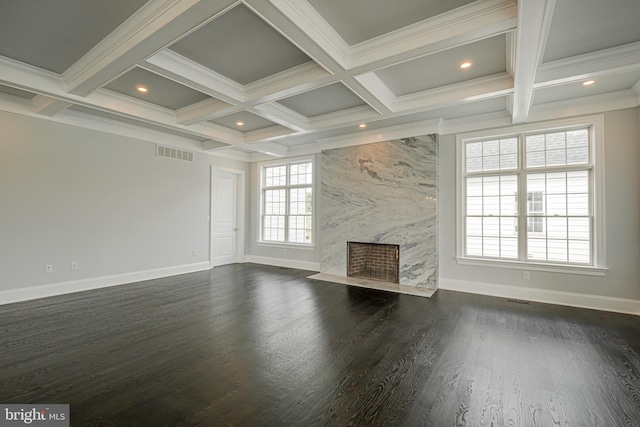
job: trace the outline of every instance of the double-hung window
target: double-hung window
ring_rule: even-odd
[[[261,198],[262,204],[261,227],[261,241],[266,242],[288,243],[309,245],[313,244],[313,218],[312,214],[313,202],[313,160],[306,159],[286,163],[261,165]]]
[[[459,146],[461,173],[459,177],[460,206],[458,214],[458,258],[462,260],[474,260],[500,262],[504,265],[545,265],[553,267],[603,267],[604,251],[595,244],[602,244],[602,211],[597,202],[597,188],[601,188],[601,174],[596,170],[598,166],[594,123],[547,129],[530,126],[517,133],[508,134],[461,137],[458,142]]]

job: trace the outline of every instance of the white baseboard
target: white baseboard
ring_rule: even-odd
[[[507,298],[519,299],[537,302],[592,309],[636,315],[640,315],[640,300],[636,300],[577,293],[511,286],[450,279],[439,277],[439,289],[456,291]]]
[[[201,262],[192,264],[135,272],[65,282],[8,290],[4,291],[0,291],[0,305],[66,294],[142,281],[211,269],[210,262]]]
[[[320,272],[320,264],[314,262],[300,261],[287,259],[277,258],[259,256],[245,255],[245,261],[251,263],[262,264],[289,268],[306,270]]]

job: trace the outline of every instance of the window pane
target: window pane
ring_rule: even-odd
[[[296,243],[311,243],[311,225],[310,216],[291,216],[289,219],[289,241]]]
[[[567,261],[567,240],[555,240],[549,239],[547,243],[547,252],[549,261],[563,262]]]
[[[482,218],[476,217],[468,217],[467,220],[466,230],[467,236],[481,236],[482,234]]]
[[[589,171],[573,171],[571,172],[567,172],[567,188],[569,193],[589,193]]]
[[[466,254],[470,256],[483,256],[482,245],[482,237],[467,237],[467,241]]]
[[[496,258],[500,256],[500,245],[499,238],[495,237],[483,237],[483,256],[492,257],[496,257]]]
[[[489,197],[483,197],[483,215],[496,215],[496,216],[500,214],[500,196],[491,196]]]
[[[538,239],[528,238],[528,244],[527,251],[528,249],[527,257],[528,259],[537,260],[547,260],[546,249],[546,239]]]
[[[311,184],[312,180],[312,163],[295,164],[290,165],[290,185]]]
[[[500,242],[501,246],[501,250],[500,255],[503,258],[507,258],[518,259],[518,244],[516,238],[501,238]]]
[[[514,137],[505,139],[466,143],[465,147],[466,151],[466,171],[471,172],[512,169],[518,168],[518,139]]]
[[[567,164],[583,164],[588,163],[588,147],[581,147],[579,148],[573,148],[567,149]]]
[[[568,218],[568,238],[576,240],[590,240],[590,223],[589,218]]]
[[[271,167],[264,167],[265,179],[265,186],[268,187],[277,186],[281,186],[286,185],[286,166],[275,166]]]
[[[467,196],[482,196],[483,194],[483,187],[482,178],[468,178],[467,181]]]
[[[467,215],[482,215],[483,209],[483,198],[481,197],[470,197],[468,198],[467,199]]]
[[[274,241],[285,242],[285,216],[271,216],[265,215],[264,219],[263,234],[263,240],[270,241]]]
[[[574,263],[582,263],[587,264],[591,263],[590,247],[589,242],[585,241],[577,241],[569,240],[568,261]]]
[[[286,212],[285,190],[265,190],[264,195],[265,200],[265,204],[264,211],[265,215],[284,215]]]
[[[498,237],[500,229],[499,226],[500,222],[499,221],[499,217],[483,217],[483,236],[489,236]]]
[[[547,237],[551,239],[567,239],[567,218],[557,218],[547,218],[546,225],[547,223]]]
[[[554,133],[546,134],[546,148],[545,146],[546,151],[559,150],[563,150],[564,152],[565,146],[565,134],[563,131],[558,133]]]
[[[500,177],[485,177],[483,180],[483,194],[486,198],[486,196],[498,196],[500,193]]]

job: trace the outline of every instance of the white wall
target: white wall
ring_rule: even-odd
[[[440,217],[439,240],[439,267],[441,288],[476,290],[481,293],[504,293],[509,296],[529,296],[534,299],[562,302],[571,300],[580,305],[623,311],[640,313],[640,306],[633,301],[616,301],[616,299],[640,300],[640,157],[639,117],[638,108],[604,113],[605,158],[606,256],[608,271],[604,277],[532,271],[530,280],[523,280],[521,270],[460,265],[455,262],[456,155],[455,134],[440,137],[439,198]],[[516,289],[486,286],[491,285],[502,285]],[[628,308],[616,310],[619,305]],[[563,293],[580,294],[572,296]],[[527,290],[519,292],[518,288]]]
[[[210,168],[212,164],[246,170],[247,164],[197,153],[193,163],[155,157],[155,144],[133,139],[9,113],[0,113],[0,299],[0,303],[72,290],[111,284],[115,281],[166,275],[208,267],[209,253]],[[79,270],[72,271],[69,265],[73,261],[79,262]],[[54,265],[53,273],[45,273],[45,264]]]

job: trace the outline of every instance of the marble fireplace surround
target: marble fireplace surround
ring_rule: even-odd
[[[321,151],[321,198],[319,218],[320,230],[320,273],[310,277],[316,279],[364,287],[430,297],[437,289],[437,135],[421,136]],[[347,277],[347,241],[392,244],[400,246],[400,284],[357,278]]]

